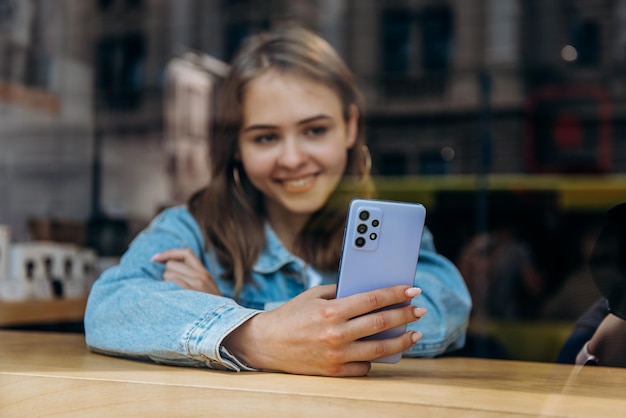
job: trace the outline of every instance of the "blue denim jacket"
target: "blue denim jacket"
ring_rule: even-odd
[[[163,211],[134,240],[118,265],[107,269],[95,283],[90,293],[85,315],[86,342],[90,349],[107,354],[145,359],[160,363],[234,370],[251,370],[220,345],[228,334],[261,310],[270,309],[315,285],[336,283],[337,274],[320,274],[311,269],[306,263],[286,250],[270,227],[266,226],[267,244],[253,269],[253,283],[244,285],[237,303],[233,299],[233,282],[221,278],[222,269],[214,254],[207,252],[200,228],[186,207],[180,206]],[[403,354],[407,356],[432,356],[464,346],[471,303],[470,295],[460,274],[450,261],[436,253],[430,232],[425,231],[414,284],[424,291],[411,303],[427,308],[428,314],[408,327],[423,332],[423,338]],[[165,265],[149,260],[155,254],[171,248],[189,248],[201,259],[224,296],[220,296],[184,289],[176,284],[162,280]]]

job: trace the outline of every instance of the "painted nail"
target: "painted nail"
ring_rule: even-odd
[[[413,311],[415,316],[419,318],[426,314],[427,310],[424,308],[419,307],[415,307]]]
[[[414,297],[420,294],[421,294],[422,290],[419,288],[414,287],[406,290],[405,293],[407,297]]]

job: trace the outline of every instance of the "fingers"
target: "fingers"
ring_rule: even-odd
[[[377,340],[372,339],[356,341],[351,344],[347,349],[340,351],[332,351],[324,373],[322,374],[333,376],[358,376],[367,374],[371,366],[369,363],[377,359],[401,353],[409,349],[423,337],[421,332],[410,331],[393,338]]]
[[[165,264],[165,268],[162,278],[165,281],[173,282],[186,289],[194,290],[212,294],[221,295],[218,287],[200,259],[189,249],[171,249],[156,254],[151,257],[151,261]]]
[[[367,361],[356,361],[343,364],[339,367],[326,373],[322,373],[320,374],[336,377],[353,377],[364,376],[370,371],[371,367],[371,363]]]
[[[383,357],[403,352],[410,348],[422,338],[422,333],[420,332],[409,331],[404,333],[397,337],[388,339],[378,340],[371,339],[369,340],[361,340],[356,342],[352,345],[350,353],[356,360],[365,359],[374,360]]]
[[[183,273],[174,269],[171,262],[169,262],[166,269],[163,274],[162,279],[165,281],[169,281],[179,283],[187,283],[189,286],[194,280],[194,278],[198,279],[199,277],[196,275]]]
[[[170,269],[169,267],[172,262],[168,262],[168,268],[164,272],[162,278],[165,281],[173,282],[186,289],[194,290],[217,295],[221,295],[221,292],[211,277],[207,274],[199,275],[201,274],[194,274],[188,275],[177,273]]]
[[[177,275],[189,277],[197,276],[200,274],[204,275],[208,275],[205,268],[199,269],[195,269],[191,267],[183,262],[175,261],[167,261],[166,264],[166,273],[171,273]]]
[[[347,319],[366,314],[390,306],[409,302],[412,298],[421,294],[421,289],[413,287],[401,286],[393,286],[362,293],[361,293],[338,299],[336,303],[340,303],[347,315]]]
[[[165,281],[174,283],[185,289],[198,290],[200,289],[194,289],[194,288],[191,283],[190,283],[185,279],[179,276],[169,274],[171,275],[164,274],[163,279]]]
[[[400,326],[406,325],[419,319],[427,313],[426,308],[417,307],[412,305],[408,305],[396,308],[383,310],[354,318],[348,322],[345,332],[347,337],[357,340],[366,337]]]
[[[186,248],[180,248],[178,249],[170,249],[156,254],[151,257],[151,261],[163,263],[170,261],[178,261],[183,262],[197,269],[204,268],[203,264],[200,260],[190,249]]]
[[[408,349],[421,338],[423,334],[410,331],[394,337],[394,332],[387,333],[375,339],[367,339],[367,337],[405,325],[420,319],[427,313],[426,309],[409,304],[410,300],[421,293],[421,289],[402,286],[396,286],[355,295],[337,300],[337,302],[344,304],[350,313],[351,317],[344,325],[340,334],[329,334],[329,338],[334,339],[339,336],[343,339],[352,341],[348,349],[342,352],[349,357],[342,359],[345,364],[353,362],[371,361],[375,359],[402,352]],[[330,341],[331,347],[338,341]]]

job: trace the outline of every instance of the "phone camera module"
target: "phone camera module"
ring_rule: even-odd
[[[357,227],[357,232],[361,234],[362,234],[366,233],[368,228],[366,224],[359,224]]]
[[[359,213],[359,218],[363,221],[367,221],[365,220],[369,219],[370,215],[369,211],[365,210],[364,210]]]
[[[375,233],[371,233],[369,237],[370,237],[371,240],[376,240],[377,238],[377,234]]]
[[[379,221],[375,219],[371,221],[371,223],[373,227],[378,227],[379,225]]]
[[[366,242],[365,238],[361,237],[357,237],[355,241],[355,245],[359,248],[363,247],[364,246]]]

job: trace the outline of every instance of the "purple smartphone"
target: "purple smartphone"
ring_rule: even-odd
[[[343,297],[380,288],[403,284],[413,286],[427,210],[421,204],[367,199],[353,199],[350,204],[344,235],[337,290],[337,298]],[[406,331],[406,326],[399,326],[366,338],[378,339],[389,338],[400,335]],[[393,363],[400,361],[401,353],[377,359],[374,362]]]

